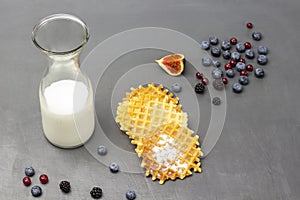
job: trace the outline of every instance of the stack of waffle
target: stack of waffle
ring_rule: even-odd
[[[120,129],[125,132],[136,146],[135,152],[142,158],[142,165],[146,170],[146,175],[152,175],[153,180],[159,179],[159,183],[163,184],[166,180],[179,178],[182,179],[187,176],[192,174],[191,169],[196,172],[201,172],[199,157],[203,155],[199,147],[198,136],[192,136],[193,132],[187,127],[188,121],[188,117],[187,113],[183,112],[179,103],[179,99],[174,97],[167,89],[164,89],[162,85],[156,86],[152,83],[144,87],[132,88],[130,93],[127,93],[125,98],[119,103],[117,111],[116,122],[120,125]]]

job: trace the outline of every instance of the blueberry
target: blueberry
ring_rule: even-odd
[[[239,83],[234,83],[232,86],[233,91],[236,93],[241,93],[243,89],[243,86]]]
[[[136,194],[135,191],[131,190],[128,190],[126,193],[126,198],[129,200],[134,200],[136,198]]]
[[[224,88],[224,84],[221,79],[215,79],[212,84],[215,89],[218,90],[223,90]]]
[[[37,197],[41,196],[42,195],[42,191],[41,187],[40,187],[36,185],[31,188],[31,192],[32,196]]]
[[[221,44],[221,48],[224,50],[230,50],[231,48],[231,46],[230,41],[226,40],[223,40]]]
[[[35,172],[34,168],[32,167],[26,167],[25,170],[25,175],[30,177],[34,176]]]
[[[236,75],[235,74],[234,70],[230,69],[229,69],[225,71],[227,72],[226,73],[227,77],[232,78]]]
[[[231,52],[229,50],[225,50],[224,52],[223,50],[223,58],[227,60],[231,58]]]
[[[204,57],[203,59],[202,57],[202,62],[203,66],[210,66],[212,61],[211,60],[209,57]]]
[[[257,47],[258,54],[265,55],[268,53],[268,48],[264,46],[260,45]]]
[[[258,78],[263,78],[265,74],[263,69],[261,68],[256,68],[254,72],[255,76]]]
[[[231,55],[231,59],[236,60],[234,61],[238,61],[239,60],[241,56],[239,52],[232,52]]]
[[[248,76],[240,76],[239,79],[239,83],[242,85],[248,85],[249,84],[249,80]]]
[[[213,45],[217,45],[219,41],[217,37],[215,36],[210,36],[209,39],[210,44]]]
[[[101,155],[106,155],[107,153],[107,148],[105,146],[101,145],[97,148],[97,149],[98,154]]]
[[[221,49],[218,47],[213,47],[212,46],[211,51],[212,56],[216,57],[220,57],[221,53]]]
[[[221,103],[221,99],[218,97],[214,97],[212,100],[213,105],[220,105]]]
[[[236,50],[241,53],[245,52],[245,48],[246,49],[244,44],[240,42],[236,44]]]
[[[241,62],[237,62],[236,66],[235,66],[237,71],[239,72],[242,71],[246,70],[246,66],[245,63]]]
[[[210,48],[210,43],[207,41],[202,41],[200,46],[201,46],[202,49],[207,50]]]
[[[212,76],[214,79],[218,79],[222,77],[223,75],[223,71],[221,69],[217,68],[213,69],[215,70],[212,70]]]
[[[262,33],[260,32],[253,32],[252,34],[252,38],[257,41],[261,40],[262,37]]]
[[[253,59],[255,56],[255,54],[253,50],[249,49],[248,48],[245,52],[245,57],[249,59]]]
[[[179,93],[181,90],[181,85],[179,83],[176,83],[172,84],[171,88],[172,86],[172,91],[176,93]]]
[[[261,65],[266,65],[268,61],[268,59],[266,55],[258,55],[257,59],[257,63]]]
[[[119,167],[118,164],[113,162],[113,163],[110,164],[109,168],[112,173],[117,173],[119,171]]]
[[[221,66],[221,62],[218,60],[213,60],[213,65],[218,68]]]

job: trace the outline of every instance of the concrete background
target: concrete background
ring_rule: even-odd
[[[300,0],[231,0],[225,1],[219,0],[203,1],[191,0],[181,1],[175,0],[151,1],[139,0],[115,1],[93,0],[89,1],[69,0],[38,1],[34,0],[22,1],[0,0],[0,7],[0,134],[0,199],[34,199],[30,193],[30,187],[23,186],[24,168],[32,165],[36,170],[36,174],[33,178],[33,184],[39,184],[38,177],[42,172],[48,174],[50,181],[47,185],[43,185],[43,196],[39,199],[90,199],[89,190],[95,185],[100,185],[104,193],[103,199],[125,199],[125,192],[130,188],[135,190],[139,199],[176,199],[269,200],[295,200],[300,199],[300,158],[299,154],[300,148],[299,69]],[[50,145],[42,134],[38,95],[38,86],[47,65],[47,60],[33,45],[30,38],[32,28],[39,19],[50,14],[63,12],[73,14],[83,18],[90,27],[91,37],[82,55],[82,59],[100,42],[112,35],[128,29],[146,26],[164,27],[179,31],[199,41],[206,39],[212,34],[225,38],[234,35],[245,41],[251,32],[245,28],[245,22],[253,21],[256,30],[261,31],[265,36],[262,43],[270,48],[270,63],[265,67],[267,75],[265,79],[252,81],[243,94],[237,95],[228,90],[227,95],[227,117],[221,138],[209,156],[203,160],[203,173],[194,175],[184,180],[168,181],[162,186],[141,174],[122,173],[112,174],[107,168],[92,157],[84,147],[71,150],[63,150]],[[65,178],[72,183],[72,192],[66,196],[58,190],[58,183]]]

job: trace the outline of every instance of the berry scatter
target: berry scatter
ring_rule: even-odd
[[[109,168],[112,173],[117,173],[119,171],[119,167],[118,164],[113,162],[113,163],[110,164]]]
[[[37,197],[41,196],[42,194],[42,188],[39,186],[36,185],[31,188],[31,192],[32,196]]]
[[[98,199],[102,197],[102,189],[99,187],[93,187],[91,191],[90,192],[91,197],[95,199]]]
[[[23,183],[26,187],[27,186],[31,185],[31,181],[30,177],[27,176],[23,178]]]
[[[49,180],[47,175],[45,174],[41,174],[43,175],[40,175],[39,179],[42,184],[47,184]]]
[[[69,193],[71,190],[71,186],[69,181],[64,181],[66,180],[62,181],[59,183],[59,188],[60,188],[62,192],[67,193]]]
[[[134,200],[136,198],[136,194],[134,190],[128,190],[126,193],[126,198],[129,200]]]
[[[107,148],[103,145],[99,145],[101,146],[98,146],[97,150],[98,154],[102,156],[107,154]]]
[[[26,167],[25,170],[25,175],[31,177],[35,175],[35,171],[33,167]]]

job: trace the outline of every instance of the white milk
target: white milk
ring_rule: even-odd
[[[46,137],[51,143],[59,147],[67,148],[71,148],[79,146],[86,142],[92,135],[94,130],[94,114],[93,95],[92,91],[88,91],[87,87],[81,82],[77,82],[73,80],[62,80],[53,83],[45,89],[43,98],[40,91],[40,103],[41,109],[43,130]],[[76,87],[75,94],[74,91],[75,85]]]

